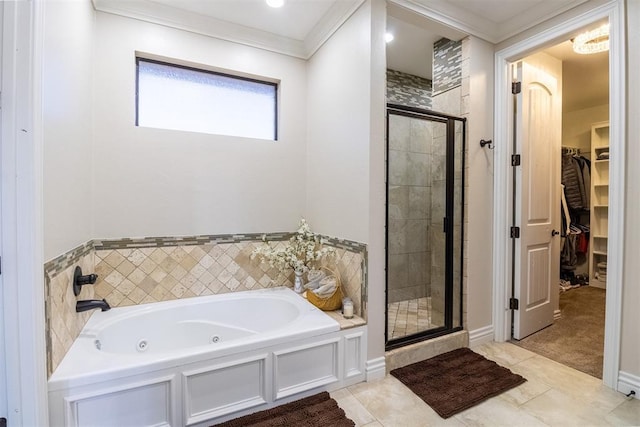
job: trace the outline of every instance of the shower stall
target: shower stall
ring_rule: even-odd
[[[387,171],[386,266],[386,350],[457,331],[462,329],[462,289],[464,205],[464,148],[466,119],[418,108],[387,104],[386,167]]]

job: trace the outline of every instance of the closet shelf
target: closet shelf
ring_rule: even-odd
[[[592,123],[591,130],[591,157],[594,172],[591,176],[591,189],[590,230],[594,233],[590,234],[589,253],[589,270],[590,284],[602,288],[606,288],[606,280],[599,280],[598,263],[607,260],[608,226],[608,212],[609,174],[609,158],[597,159],[604,154],[609,151],[609,122]]]

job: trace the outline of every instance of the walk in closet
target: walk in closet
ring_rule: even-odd
[[[566,146],[562,146],[562,232],[561,267],[561,287],[567,288],[572,286],[588,284],[592,286],[602,288],[606,287],[609,172],[609,121],[592,123],[590,133],[590,149]]]

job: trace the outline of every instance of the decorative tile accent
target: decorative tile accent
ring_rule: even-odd
[[[264,243],[260,241],[240,241],[233,243],[209,243],[197,246],[193,245],[147,247],[148,242],[108,242],[108,247],[126,247],[126,249],[96,249],[96,273],[100,276],[95,286],[96,298],[105,298],[112,307],[122,306],[192,297],[281,286],[293,287],[293,273],[285,274],[257,259],[251,259],[252,250]],[[329,261],[332,269],[338,271],[346,294],[353,298],[355,313],[362,313],[363,256],[352,251],[357,248],[362,253],[362,245],[343,240],[327,238],[327,244],[337,248],[335,260]],[[272,241],[269,235],[270,241],[277,247],[283,247],[285,242]],[[97,248],[106,246],[98,243]]]
[[[389,69],[387,71],[387,102],[407,106],[427,109],[431,109],[432,81],[421,77]]]
[[[75,296],[72,289],[73,275],[76,265],[80,266],[85,273],[93,272],[94,256],[92,249],[89,253],[83,253],[87,247],[91,247],[90,242],[69,252],[67,257],[63,260],[59,257],[45,264],[45,289],[46,297],[45,302],[47,341],[47,370],[49,376],[55,370],[71,346],[90,317],[91,312],[75,313],[76,300],[90,299],[94,298],[94,290],[92,286],[83,287],[79,296]],[[62,271],[61,265],[67,265]]]
[[[462,42],[442,38],[434,43],[433,80],[433,95],[437,95],[447,91],[453,88],[461,85],[461,64]]]

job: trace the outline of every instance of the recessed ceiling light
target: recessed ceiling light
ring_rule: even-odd
[[[394,35],[392,33],[388,32],[386,33],[385,34],[385,41],[388,43],[394,40]]]
[[[267,5],[274,8],[279,8],[283,6],[285,2],[285,0],[266,0]]]

